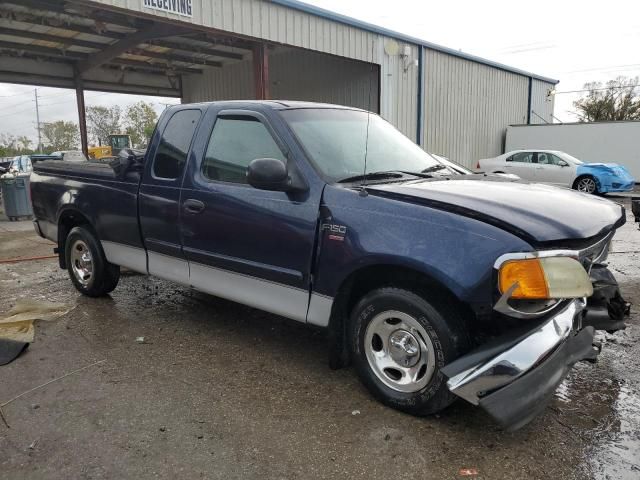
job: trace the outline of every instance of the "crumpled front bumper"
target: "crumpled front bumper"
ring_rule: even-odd
[[[468,401],[485,409],[496,421],[509,430],[514,430],[526,424],[544,409],[556,389],[576,362],[587,359],[594,359],[597,353],[593,346],[594,327],[588,326],[583,328],[581,322],[585,303],[581,300],[570,301],[531,331],[502,338],[490,345],[486,345],[446,366],[442,371],[449,379],[447,383],[450,391]]]

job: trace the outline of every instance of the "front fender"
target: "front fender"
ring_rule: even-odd
[[[408,268],[422,273],[444,286],[461,300],[467,303],[480,303],[491,302],[495,286],[493,278],[493,264],[498,257],[507,252],[531,251],[532,247],[528,243],[505,231],[477,220],[445,211],[411,203],[371,195],[363,196],[351,189],[328,186],[324,193],[317,265],[314,281],[314,291],[334,298],[341,284],[355,271],[373,265],[389,265]]]

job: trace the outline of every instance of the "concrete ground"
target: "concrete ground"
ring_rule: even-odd
[[[634,304],[627,331],[603,335],[604,349],[597,365],[579,364],[560,388],[546,412],[518,433],[504,433],[480,410],[460,401],[440,415],[418,419],[379,405],[364,389],[351,369],[330,371],[324,332],[146,276],[125,274],[111,298],[91,299],[80,296],[53,258],[0,264],[0,314],[20,298],[44,299],[77,305],[71,312],[56,321],[36,323],[36,339],[24,355],[0,370],[0,403],[66,373],[101,360],[99,364],[27,394],[3,408],[10,429],[0,423],[0,479],[200,478],[223,479],[399,478],[444,479],[462,478],[461,469],[476,469],[476,479],[557,479],[640,479],[640,260],[640,232],[630,216],[614,241],[610,264],[621,285],[623,295]],[[33,234],[30,222],[0,222],[0,259],[49,255],[52,245]],[[616,201],[628,203],[628,197],[610,197]]]

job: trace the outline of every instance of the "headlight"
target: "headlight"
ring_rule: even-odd
[[[512,299],[551,299],[588,297],[592,295],[593,289],[589,276],[578,260],[570,257],[548,257],[542,258],[508,260],[499,267],[499,290],[503,294],[515,285],[517,285],[511,295]]]

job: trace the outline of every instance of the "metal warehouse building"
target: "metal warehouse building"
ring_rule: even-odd
[[[470,166],[478,159],[501,154],[507,124],[552,122],[553,90],[556,81],[427,42],[291,0],[5,0],[0,5],[0,81],[73,88],[77,91],[81,128],[84,122],[84,89],[180,97],[185,102],[231,99],[282,99],[319,101],[349,105],[376,111],[424,148]],[[86,149],[86,128],[81,138]]]

